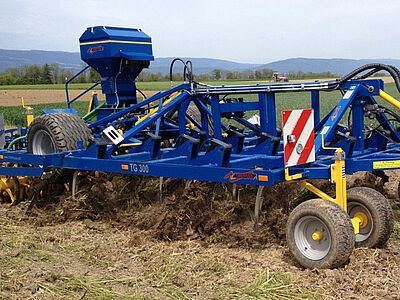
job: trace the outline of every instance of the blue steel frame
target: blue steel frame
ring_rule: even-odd
[[[95,83],[84,91],[82,92],[71,100],[70,101],[69,94],[69,90],[68,88],[69,84],[81,74],[90,68],[90,66],[88,65],[81,70],[68,80],[66,81],[65,85],[66,95],[67,105],[68,109],[72,108],[70,107],[71,103],[72,103],[84,95],[89,91],[96,87],[98,85],[102,83],[107,80],[101,80]]]
[[[135,105],[114,111],[114,113],[89,124],[94,137],[90,146],[85,150],[78,141],[78,150],[44,155],[27,154],[26,149],[13,151],[0,150],[0,161],[16,164],[20,167],[0,167],[0,175],[21,176],[41,176],[48,167],[55,167],[82,170],[92,170],[117,173],[167,177],[270,186],[285,180],[285,174],[282,138],[277,127],[276,116],[275,93],[302,92],[311,94],[311,106],[314,110],[316,162],[291,167],[289,171],[293,174],[302,173],[302,179],[331,179],[330,166],[333,162],[333,151],[322,149],[322,133],[326,144],[332,147],[341,147],[346,153],[346,173],[351,174],[355,172],[380,169],[373,162],[392,161],[400,161],[400,135],[384,113],[379,113],[376,118],[383,128],[366,137],[364,133],[364,108],[368,105],[376,104],[375,98],[384,87],[383,80],[363,80],[361,81],[350,81],[334,89],[343,91],[343,95],[331,112],[321,119],[320,112],[320,93],[336,85],[335,81],[281,84],[232,86],[221,86],[201,88],[191,84],[183,84],[166,91],[162,91]],[[123,141],[116,145],[102,137],[102,131],[109,126],[123,128]],[[351,106],[353,127],[350,135],[339,134],[341,130],[351,132],[338,124]],[[224,100],[227,95],[245,95],[254,94],[258,95],[258,101],[228,101]],[[260,126],[255,126],[243,118],[243,112],[256,111],[260,116]],[[201,123],[195,120],[187,114],[189,105],[195,105],[201,113]],[[245,129],[234,127],[227,128],[221,121],[225,118],[233,119]],[[159,108],[142,120],[143,112],[149,106]],[[178,113],[177,122],[172,120],[174,113]],[[195,128],[187,126],[187,119],[193,124]],[[174,141],[168,148],[166,141]],[[211,120],[213,125],[213,131],[210,127]],[[12,136],[5,140],[11,141]]]

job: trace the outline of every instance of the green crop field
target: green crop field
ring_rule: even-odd
[[[281,121],[281,111],[286,110],[310,108],[310,93],[280,93],[276,95],[276,106],[278,127],[280,127]],[[26,126],[25,110],[20,106],[0,106],[0,113],[4,113],[5,123],[9,126]],[[325,115],[337,104],[341,97],[340,91],[334,91],[332,92],[321,92],[320,96],[321,100],[321,116]],[[35,111],[35,115],[41,114],[43,109],[60,108],[64,108],[66,107],[65,103],[51,103],[47,104],[32,105]],[[142,88],[145,90],[156,90],[159,88],[167,89],[169,83],[165,82],[147,82],[142,84],[147,84]],[[87,112],[88,103],[85,101],[76,101],[72,107],[76,109],[82,116]],[[385,91],[400,100],[400,95],[396,88],[394,83],[388,83],[385,86]],[[257,101],[257,95],[237,95],[234,97],[244,97],[246,101]],[[378,102],[397,110],[391,105],[377,97]],[[223,85],[234,84],[230,81],[223,81]],[[245,117],[249,117],[255,113],[252,112],[247,112]],[[235,84],[244,84],[250,82],[235,82]],[[347,115],[342,123],[347,123]],[[44,90],[44,86],[41,86]],[[232,122],[226,122],[229,124]]]
[[[25,110],[22,106],[0,106],[0,113],[3,113],[6,126],[25,126],[27,125],[26,121],[26,117]],[[42,114],[44,109],[55,109],[66,108],[66,103],[49,103],[48,104],[30,105],[34,110],[35,116]],[[77,110],[81,116],[85,115],[87,113],[88,105],[88,101],[83,101],[81,102],[76,102],[70,107]]]
[[[65,90],[65,84],[39,84],[37,85],[0,85],[0,90]],[[171,85],[169,81],[160,81],[156,82],[137,82],[136,84],[138,88],[144,91],[152,91],[167,90],[171,88]],[[211,85],[240,85],[247,84],[266,83],[269,81],[262,81],[264,82],[256,81],[249,81],[227,80],[209,81],[204,83]],[[69,85],[69,89],[76,90],[80,90],[89,88],[93,83],[73,83]],[[174,82],[174,86],[178,85],[182,82]],[[94,89],[101,90],[100,86],[98,86]]]

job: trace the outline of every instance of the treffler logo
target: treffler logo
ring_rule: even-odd
[[[244,173],[236,173],[232,171],[229,171],[231,172],[224,176],[224,179],[228,179],[231,182],[235,182],[242,179],[256,180],[257,178],[257,174],[253,173],[253,171],[251,171]]]
[[[103,48],[103,46],[98,46],[96,47],[91,47],[88,49],[88,53],[91,54],[95,53],[96,52],[105,50]]]

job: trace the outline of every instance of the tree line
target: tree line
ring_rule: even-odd
[[[69,79],[73,77],[75,73],[72,70],[60,68],[59,64],[53,63],[51,64],[44,64],[43,66],[33,65],[27,65],[13,68],[9,68],[0,73],[0,85],[22,85],[27,84],[31,85],[40,84],[60,84],[64,83]],[[87,83],[96,82],[101,79],[100,75],[94,70],[91,68],[83,73],[73,81],[77,83]]]
[[[54,63],[52,64],[44,64],[43,66],[33,65],[27,65],[15,68],[9,68],[0,73],[0,85],[47,84],[63,84],[74,75],[73,70],[60,68],[58,64]],[[270,69],[265,68],[258,70],[230,71],[219,69],[214,69],[211,73],[195,74],[195,81],[201,81],[224,80],[271,80],[275,71]],[[328,78],[333,78],[339,76],[328,72],[316,73],[299,71],[297,72],[290,72],[284,75],[291,79],[305,79]],[[170,81],[170,74],[155,73],[151,73],[144,71],[138,75],[137,81],[149,82],[152,81]],[[94,69],[90,68],[73,81],[77,83],[94,83],[101,79],[100,75]],[[183,73],[174,73],[172,77],[173,81],[183,81]]]
[[[230,71],[219,69],[214,69],[211,73],[197,74],[195,76],[196,81],[228,80],[270,80],[273,78],[273,74],[277,72],[266,68],[258,70]],[[299,72],[294,72],[284,73],[283,75],[287,76],[290,79],[306,79],[329,78],[336,78],[341,76],[328,72],[323,72],[319,73],[307,72],[297,71]],[[138,75],[138,81],[165,81],[170,80],[169,74],[163,74],[160,72],[156,73],[142,72]],[[173,75],[173,81],[179,81],[183,80],[183,74],[177,73]]]

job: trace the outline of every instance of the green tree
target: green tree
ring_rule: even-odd
[[[16,79],[13,75],[9,74],[1,74],[0,77],[0,85],[12,85],[16,84]]]
[[[95,83],[101,80],[101,76],[95,69],[91,68],[89,68],[89,76],[88,81],[92,83]]]
[[[63,69],[60,73],[60,79],[61,83],[64,83],[74,75],[70,70]]]
[[[25,70],[25,73],[22,79],[22,82],[25,84],[39,84],[41,80],[41,69],[39,66],[35,65],[32,65],[28,66],[24,66]]]
[[[234,73],[229,71],[227,74],[226,78],[229,79],[234,79]]]
[[[52,82],[52,78],[51,69],[49,65],[48,64],[44,64],[41,69],[40,83],[45,84],[51,84]]]
[[[221,70],[219,69],[214,69],[212,72],[214,76],[214,79],[219,80],[221,79]]]
[[[60,84],[60,77],[59,79],[60,72],[60,68],[58,64],[57,63],[53,63],[50,65],[51,79],[52,83],[58,84],[59,82]]]

